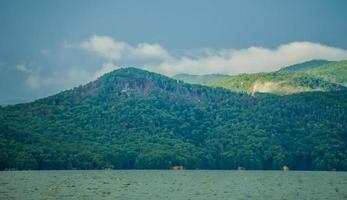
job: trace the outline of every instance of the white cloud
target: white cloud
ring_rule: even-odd
[[[250,73],[275,71],[282,67],[314,59],[339,60],[347,59],[347,51],[342,49],[326,46],[321,44],[306,42],[294,42],[288,44],[282,45],[275,49],[269,49],[261,47],[252,47],[245,49],[234,50],[236,49],[210,51],[207,56],[203,56],[196,58],[192,58],[186,57],[178,58],[172,61],[163,62],[158,66],[154,68],[162,73],[172,75],[179,73],[206,74],[213,73],[225,73],[229,74]],[[150,69],[152,66],[145,66]]]
[[[132,46],[124,42],[116,41],[111,38],[107,36],[101,36],[95,35],[83,42],[78,45],[68,45],[66,46],[71,47],[77,46],[85,50],[95,53],[99,56],[109,61],[118,61],[126,59],[146,60],[149,59],[165,60],[170,58],[169,54],[168,54],[164,48],[157,44],[140,43],[136,46]]]
[[[110,60],[117,61],[121,59],[123,55],[123,52],[126,51],[129,47],[128,43],[115,41],[111,38],[106,36],[101,36],[93,35],[89,40],[82,42],[79,46],[84,49],[93,52],[102,57]]]
[[[101,36],[95,35],[76,46],[94,53],[98,56],[103,58],[108,63],[113,63],[113,65],[135,63],[139,66],[148,70],[158,72],[167,75],[174,75],[178,73],[204,74],[217,73],[235,74],[244,73],[267,72],[277,70],[282,67],[314,59],[339,60],[347,59],[347,51],[343,49],[332,47],[317,43],[307,42],[294,42],[282,45],[274,49],[259,47],[251,47],[243,49],[215,49],[207,48],[188,50],[181,56],[173,56],[159,44],[153,44],[143,43],[133,46],[125,42],[117,41],[107,36]],[[102,74],[102,68],[98,76]]]
[[[133,59],[151,59],[166,60],[170,60],[171,58],[167,51],[159,45],[157,44],[139,43],[135,48],[131,48],[130,54],[129,57]]]

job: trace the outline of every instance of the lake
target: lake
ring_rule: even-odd
[[[92,199],[152,199],[156,200],[167,199],[187,200],[204,199],[218,199],[223,200],[236,199],[262,199],[266,200],[275,199],[293,199],[297,200],[306,199],[347,199],[347,172],[307,172],[291,171],[287,172],[277,171],[235,171],[191,170],[176,171],[172,170],[109,170],[92,171],[73,170],[69,171],[6,171],[0,172],[0,200],[15,199],[31,199],[35,200],[46,199],[83,199],[87,200]]]

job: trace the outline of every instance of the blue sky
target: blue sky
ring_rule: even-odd
[[[243,0],[238,1],[226,0],[206,1],[202,0],[148,1],[89,1],[85,0],[63,1],[35,0],[31,1],[1,0],[0,8],[0,104],[26,101],[45,96],[85,83],[96,78],[104,73],[122,66],[136,66],[168,75],[179,73],[223,73],[234,74],[276,70],[282,66],[310,59],[321,59],[338,60],[347,59],[347,11],[347,1],[341,0],[273,0],[255,1]]]

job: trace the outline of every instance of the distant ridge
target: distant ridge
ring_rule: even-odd
[[[327,64],[333,63],[335,61],[319,60],[313,60],[309,61],[293,65],[292,65],[285,67],[284,67],[277,71],[279,72],[296,72],[303,71],[316,68]]]
[[[230,77],[231,77],[230,75],[218,74],[197,75],[185,74],[178,74],[174,76],[173,77],[173,78],[179,80],[189,83],[194,84],[209,85],[217,81],[225,80]]]
[[[215,87],[222,87],[235,92],[245,92],[251,94],[257,92],[278,94],[279,95],[285,95],[303,92],[347,90],[347,61],[337,61],[314,60],[285,67],[275,72],[265,73],[243,74],[232,76],[225,76],[205,75],[201,76],[193,75],[179,75],[172,77],[189,83],[200,84]]]

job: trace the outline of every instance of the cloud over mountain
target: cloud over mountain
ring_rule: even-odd
[[[285,66],[314,59],[339,60],[347,59],[347,50],[316,43],[308,42],[294,42],[281,45],[276,48],[259,47],[255,46],[241,49],[227,48],[222,49],[210,48],[199,48],[176,51],[176,49],[167,49],[159,44],[142,42],[137,44],[131,44],[124,41],[120,41],[108,36],[93,35],[87,39],[73,43],[65,43],[59,51],[46,50],[50,53],[39,55],[45,59],[52,59],[47,63],[25,62],[24,60],[8,69],[7,73],[17,78],[12,82],[15,88],[8,91],[24,91],[36,97],[49,95],[62,90],[72,88],[96,79],[106,73],[121,67],[137,67],[170,76],[180,73],[201,74],[221,73],[228,74],[233,74],[263,72],[273,71]],[[6,80],[4,72],[2,78]]]
[[[117,41],[110,37],[94,35],[85,41],[83,41],[77,45],[73,45],[90,52],[103,59],[107,62],[116,65],[120,63],[137,63],[138,67],[168,75],[174,75],[178,73],[204,74],[215,73],[237,74],[242,73],[266,72],[273,71],[285,66],[314,59],[339,60],[347,59],[347,51],[343,49],[332,47],[318,43],[306,42],[294,42],[281,45],[274,49],[262,47],[251,47],[243,49],[202,49],[195,55],[194,51],[190,52],[188,49],[184,55],[174,56],[167,50],[158,44],[140,43],[134,46],[122,41]]]

